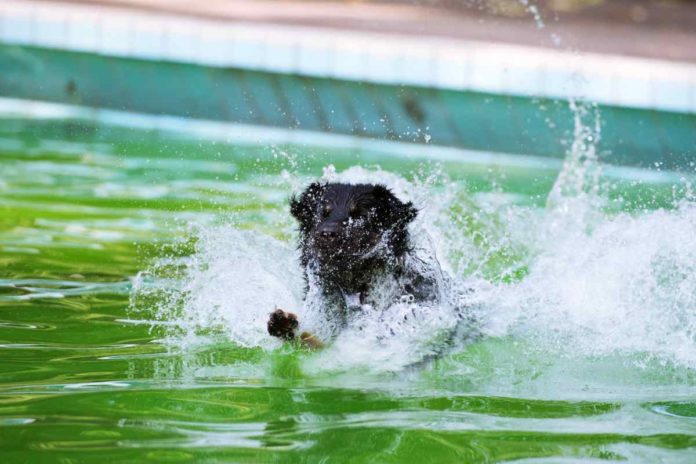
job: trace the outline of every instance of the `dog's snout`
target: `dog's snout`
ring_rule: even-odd
[[[318,234],[323,237],[328,238],[336,237],[339,232],[339,224],[332,222],[330,223],[326,223],[321,226],[318,231]]]

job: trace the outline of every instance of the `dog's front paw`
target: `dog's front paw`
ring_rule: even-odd
[[[271,312],[267,325],[268,333],[273,336],[289,340],[293,339],[295,336],[294,332],[298,327],[299,323],[296,315],[277,308],[272,314]]]

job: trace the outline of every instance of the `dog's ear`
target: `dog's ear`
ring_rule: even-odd
[[[379,208],[379,216],[387,221],[391,225],[405,226],[416,218],[418,211],[410,201],[405,203],[400,200],[384,185],[376,185],[374,189],[373,193],[378,200]]]
[[[299,195],[293,195],[290,199],[290,211],[293,217],[297,219],[300,225],[301,231],[306,231],[310,229],[317,211],[317,204],[321,199],[324,192],[325,186],[316,182],[311,184]]]

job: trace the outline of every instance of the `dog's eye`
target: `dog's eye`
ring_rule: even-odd
[[[325,203],[322,208],[322,213],[324,216],[325,217],[329,215],[333,209],[331,204],[329,203]]]

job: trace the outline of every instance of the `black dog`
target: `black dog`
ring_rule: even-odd
[[[306,282],[317,282],[335,320],[345,320],[348,313],[376,304],[376,295],[372,294],[378,283],[391,278],[392,299],[408,298],[412,301],[436,300],[438,296],[437,273],[424,273],[421,266],[413,266],[415,258],[410,255],[411,245],[407,227],[419,213],[410,202],[402,202],[386,186],[369,184],[313,183],[301,194],[290,199],[290,212],[299,222],[299,245]],[[286,339],[294,339],[298,323],[296,315],[279,309],[272,313],[268,322],[268,331],[271,335]],[[321,344],[311,335],[304,332],[300,338],[312,347]]]

